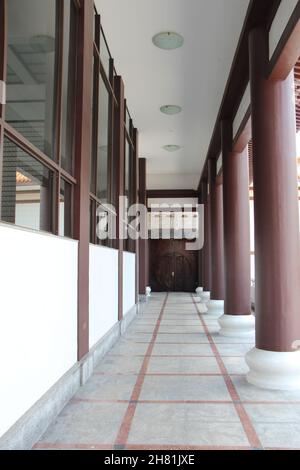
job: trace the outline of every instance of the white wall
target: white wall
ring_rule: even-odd
[[[113,249],[94,245],[90,245],[90,262],[89,273],[90,277],[89,298],[89,346],[92,347],[103,337],[118,320],[118,251]]]
[[[123,257],[123,314],[128,313],[135,304],[136,282],[136,255],[132,253],[124,252]]]
[[[270,32],[269,40],[270,52],[270,60],[274,53],[283,33],[292,14],[299,0],[282,0],[272,25]]]
[[[164,174],[150,174],[152,173],[147,174],[147,190],[166,189],[197,189],[199,182],[199,177],[200,175],[197,171],[193,174],[183,174],[185,173],[177,174],[172,173]]]
[[[21,230],[0,224],[0,334],[1,380],[0,395],[0,436],[2,436],[56,381],[77,362],[77,277],[78,243],[49,235]]]
[[[197,198],[148,198],[148,207],[150,207],[153,203],[153,205],[158,204],[165,204],[172,205],[176,204],[185,205],[183,204],[195,206],[199,203]]]

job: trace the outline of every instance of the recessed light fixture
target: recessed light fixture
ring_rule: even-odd
[[[182,108],[180,106],[176,105],[163,105],[165,106],[161,106],[160,110],[163,114],[170,115],[175,115],[181,112],[182,110]]]
[[[180,150],[181,147],[179,145],[175,145],[169,144],[170,145],[166,145],[162,148],[165,148],[163,149],[169,152],[174,152]]]
[[[155,35],[152,40],[155,46],[162,49],[167,50],[171,50],[176,49],[182,47],[184,42],[184,38],[179,34],[174,32],[162,32]]]

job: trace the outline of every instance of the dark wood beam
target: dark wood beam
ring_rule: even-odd
[[[198,198],[199,194],[199,191],[188,189],[177,189],[173,190],[148,190],[147,193],[147,198]]]

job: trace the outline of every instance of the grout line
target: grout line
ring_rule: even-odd
[[[188,446],[178,445],[163,445],[157,444],[159,445],[152,444],[146,445],[148,444],[132,444],[126,446],[126,450],[169,450],[173,451],[180,450],[178,451],[208,450],[212,451],[214,450],[218,451],[219,450],[251,450],[253,449],[249,446],[212,446],[214,445],[208,446],[194,446],[186,445]]]
[[[140,372],[138,376],[131,396],[131,399],[119,430],[115,443],[115,447],[122,446],[126,446],[132,424],[136,409],[137,401],[139,398],[144,381],[145,376],[153,350],[157,335],[164,312],[168,297],[168,294],[166,294],[153,334],[152,339],[145,355],[143,363],[141,367]]]
[[[208,373],[200,373],[202,372],[196,373],[198,372],[192,373],[187,373],[165,372],[154,372],[152,373],[148,372],[144,374],[142,374],[137,372],[117,373],[97,372],[93,375],[100,376],[108,377],[121,376],[134,376],[143,375],[146,377],[165,377],[163,376],[170,377],[218,377],[222,376],[222,372]],[[230,374],[231,376],[244,377],[245,374],[239,373],[235,373],[237,374]]]
[[[113,445],[111,444],[96,444],[78,443],[50,442],[39,442],[34,445],[33,449],[47,450],[51,449],[58,450],[73,450],[71,449],[78,450],[113,450]]]
[[[201,404],[225,404],[252,405],[292,405],[300,405],[300,401],[280,401],[240,400],[175,400],[141,400],[133,400],[132,403],[143,404],[190,404],[194,405]],[[70,403],[83,403],[106,404],[127,404],[131,403],[131,400],[104,399],[84,398],[74,398],[70,400]]]
[[[240,398],[236,389],[226,368],[222,358],[210,333],[203,319],[193,295],[191,294],[192,299],[201,323],[205,330],[211,346],[213,352],[219,365],[221,371],[229,393],[232,399],[238,415],[247,437],[250,444],[252,448],[258,449],[262,449],[263,447],[251,421],[245,409],[241,403]]]

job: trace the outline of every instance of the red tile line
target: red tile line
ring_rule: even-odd
[[[217,361],[221,371],[229,393],[233,401],[236,410],[249,442],[252,448],[260,449],[263,447],[258,436],[246,411],[244,407],[241,402],[240,398],[236,389],[226,368],[222,358],[210,333],[203,319],[193,295],[191,294],[192,299],[201,323],[204,329],[207,336],[213,352]]]
[[[168,297],[167,293],[161,308],[160,312],[153,334],[152,338],[150,342],[145,356],[131,396],[130,402],[129,404],[121,425],[115,442],[115,446],[126,446],[136,409],[137,404],[145,378],[149,363],[157,336],[160,325],[164,312]]]

